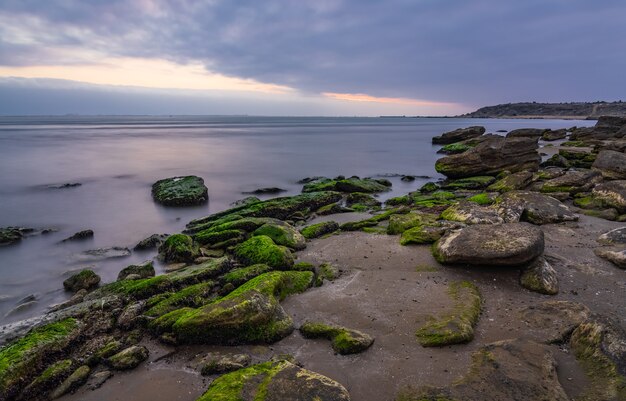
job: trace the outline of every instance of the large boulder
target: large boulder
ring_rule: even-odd
[[[538,147],[536,140],[529,138],[506,138],[495,136],[485,141],[475,147],[463,153],[444,157],[437,161],[435,167],[438,172],[450,178],[460,178],[484,175],[495,175],[505,170],[513,172],[538,169],[541,159],[537,151]]]
[[[195,176],[186,176],[182,177],[174,177],[160,180],[153,184],[152,189],[152,195],[155,201],[167,206],[184,206],[199,205],[208,202],[208,190],[202,178]]]
[[[498,266],[518,266],[527,264],[543,254],[544,248],[544,238],[543,231],[537,227],[527,223],[507,223],[496,225],[473,225],[447,234],[437,241],[433,248],[434,255],[440,263],[451,264],[485,265]]]
[[[599,184],[594,187],[592,193],[594,198],[600,201],[607,206],[617,209],[621,213],[626,213],[626,180],[617,180]]]
[[[262,393],[264,401],[308,400],[321,401],[350,401],[350,396],[346,389],[340,384],[329,378],[299,367],[288,361],[271,361],[259,364],[224,375],[213,381],[204,395],[196,401],[232,400],[251,401],[261,399],[258,395]]]
[[[565,205],[555,198],[540,193],[525,191],[510,191],[500,196],[498,200],[498,206],[500,215],[507,222],[526,221],[538,225],[578,220],[578,216],[574,213]]]
[[[191,262],[199,255],[199,251],[198,247],[190,236],[183,234],[175,234],[170,236],[169,236],[165,242],[159,246],[158,250],[161,257],[165,262]]]
[[[523,128],[517,129],[511,131],[507,133],[506,137],[508,138],[521,137],[537,139],[541,138],[545,131],[545,129],[529,128]]]
[[[598,155],[592,166],[592,169],[599,171],[605,179],[614,179],[621,180],[626,179],[626,154],[620,152],[609,150],[602,150]]]
[[[481,136],[486,132],[485,128],[481,126],[472,126],[465,128],[461,128],[448,132],[444,133],[440,136],[432,137],[432,144],[440,144],[444,145],[453,143]]]

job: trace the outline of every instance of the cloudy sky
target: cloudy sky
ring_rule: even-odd
[[[485,105],[522,101],[585,101],[626,99],[626,0],[265,0],[124,0],[1,0],[0,5],[0,114],[246,114],[269,115],[456,115]]]

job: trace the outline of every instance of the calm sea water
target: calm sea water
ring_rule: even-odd
[[[23,319],[44,312],[49,305],[69,298],[61,283],[73,271],[89,266],[99,273],[105,282],[113,281],[121,269],[129,264],[153,258],[154,252],[136,252],[125,258],[89,261],[81,257],[81,251],[112,246],[131,247],[150,234],[179,232],[189,220],[225,209],[230,203],[243,197],[242,192],[273,186],[286,189],[285,195],[298,194],[301,188],[296,182],[304,177],[323,175],[390,176],[394,191],[383,195],[383,199],[413,191],[428,180],[422,179],[406,184],[393,174],[426,175],[439,178],[434,169],[437,147],[431,145],[431,137],[456,128],[483,124],[489,132],[526,127],[561,128],[593,125],[590,121],[532,120],[496,120],[416,118],[307,118],[148,116],[138,117],[68,117],[0,117],[0,227],[13,226],[57,229],[54,233],[28,237],[17,245],[0,247],[0,324]],[[167,208],[153,203],[150,193],[151,184],[156,180],[177,175],[197,175],[203,177],[209,190],[210,203],[206,206],[187,208]],[[63,239],[83,229],[94,229],[94,239],[73,243],[59,243]],[[8,314],[29,294],[37,300],[19,313]],[[52,189],[51,185],[78,182],[83,185],[74,188]]]

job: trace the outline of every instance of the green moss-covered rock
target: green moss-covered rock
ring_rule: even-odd
[[[297,250],[303,250],[306,246],[306,239],[298,230],[289,224],[278,221],[271,223],[267,223],[255,230],[252,235],[255,236],[266,236],[272,239],[275,244],[285,246]]]
[[[422,186],[419,190],[419,192],[424,193],[429,193],[437,191],[439,189],[439,185],[433,182],[428,182]]]
[[[346,200],[346,204],[348,207],[352,207],[355,205],[360,205],[372,207],[380,206],[381,202],[370,194],[358,192],[354,192],[347,195]]]
[[[166,241],[159,247],[159,253],[165,262],[191,262],[199,255],[199,251],[198,247],[190,236],[183,234],[175,234],[168,237]]]
[[[58,322],[49,324],[30,331],[27,335],[0,348],[0,399],[10,399],[28,384],[34,377],[40,373],[45,365],[56,355],[67,349],[80,334],[81,326],[79,322],[71,317]]]
[[[307,239],[314,239],[334,232],[338,230],[339,226],[337,222],[332,221],[328,221],[310,225],[300,230],[301,234]]]
[[[289,271],[287,272],[271,272],[263,274],[247,282],[226,296],[200,308],[192,310],[176,316],[176,320],[171,328],[179,342],[192,343],[232,344],[249,343],[269,343],[274,342],[288,335],[293,329],[293,322],[280,306],[279,301],[291,294],[304,291],[313,284],[313,273],[306,271],[301,272]]]
[[[482,304],[482,299],[478,288],[473,284],[466,281],[452,283],[449,288],[449,294],[454,303],[453,311],[439,318],[433,318],[426,324],[421,327],[416,333],[417,338],[420,344],[425,347],[442,346],[469,342],[473,339],[474,333],[474,327],[478,321],[481,312]]]
[[[357,221],[344,223],[339,228],[344,231],[354,231],[363,230],[364,228],[377,226],[380,222],[388,220],[394,215],[399,214],[404,214],[409,212],[408,208],[399,207],[399,208],[388,209],[368,219]]]
[[[88,366],[84,365],[79,367],[57,387],[50,395],[50,399],[55,399],[78,388],[86,382],[91,372],[91,370]]]
[[[322,375],[300,368],[288,361],[283,360],[274,362],[270,361],[223,375],[212,382],[204,395],[196,401],[227,401],[292,400],[330,401],[349,401],[350,397],[346,389],[338,383]]]
[[[421,208],[431,208],[441,206],[447,206],[456,203],[456,196],[454,193],[446,191],[436,191],[428,195],[424,195],[416,194],[411,196],[411,205]]]
[[[494,183],[496,179],[492,176],[475,176],[473,177],[463,178],[459,179],[446,181],[442,183],[441,188],[446,189],[458,190],[461,189],[480,189],[485,188],[490,185]]]
[[[52,364],[47,368],[31,383],[22,391],[21,396],[26,399],[33,398],[58,386],[70,375],[75,367],[73,361],[69,359],[65,359]]]
[[[109,366],[114,369],[119,370],[126,370],[133,369],[147,359],[148,359],[149,353],[148,349],[142,346],[138,346],[134,345],[134,346],[129,347],[110,357],[107,362]]]
[[[231,284],[236,287],[262,274],[273,270],[273,268],[265,264],[257,264],[241,268],[235,269],[229,272],[222,276],[221,280],[226,284]],[[302,269],[297,269],[295,265],[292,268],[292,270],[300,270]]]
[[[421,244],[431,244],[437,241],[446,231],[445,227],[439,226],[418,226],[407,230],[402,233],[400,240],[400,245]]]
[[[442,146],[442,148],[436,153],[449,154],[457,154],[462,153],[474,147],[471,144],[463,142],[457,142],[455,143],[449,144]]]
[[[208,202],[208,190],[202,178],[195,176],[186,176],[182,177],[174,177],[160,180],[153,184],[152,189],[152,195],[155,201],[167,206],[186,206],[202,204]]]
[[[190,307],[197,308],[218,297],[214,292],[215,283],[211,281],[189,286],[166,297],[146,311],[144,314],[150,317],[158,317],[182,307]]]
[[[63,285],[66,291],[76,292],[82,289],[89,290],[95,287],[99,284],[101,280],[100,276],[96,274],[93,270],[89,269],[84,269],[78,273],[74,274],[63,282]]]
[[[23,236],[23,232],[19,228],[13,227],[5,227],[0,229],[0,245],[8,245],[16,243],[22,240]]]
[[[205,245],[213,245],[225,242],[234,239],[240,239],[242,243],[244,239],[245,231],[232,229],[230,230],[224,230],[220,231],[214,230],[206,230],[194,235],[194,239],[200,244]]]
[[[430,213],[410,212],[406,214],[396,214],[391,216],[389,220],[389,224],[387,228],[387,233],[391,235],[400,234],[409,229],[414,227],[432,223],[437,220],[438,216]]]
[[[492,206],[481,206],[480,204],[469,201],[461,201],[451,206],[442,212],[440,217],[445,220],[450,221],[459,222],[467,224],[498,224],[504,222],[497,209]]]
[[[531,182],[533,178],[533,173],[528,171],[522,171],[512,174],[508,175],[500,179],[494,183],[488,186],[488,190],[492,191],[505,192],[514,190],[518,190],[526,188]]]
[[[259,235],[249,239],[235,248],[234,253],[238,259],[247,264],[266,264],[277,269],[287,269],[293,265],[293,256],[289,250],[283,246],[276,245],[270,237],[263,235]]]
[[[141,278],[149,278],[155,276],[155,270],[152,261],[146,261],[138,265],[130,265],[120,271],[118,275],[118,280],[124,280],[128,276],[132,274],[138,275]]]
[[[475,203],[482,206],[488,206],[494,203],[495,201],[495,197],[493,194],[485,193],[481,193],[468,198],[467,197],[467,201]]]
[[[374,339],[364,333],[354,330],[348,329],[343,327],[316,322],[307,322],[302,325],[299,330],[302,335],[306,338],[324,338],[331,341],[333,349],[338,353],[344,355],[363,352],[373,344]]]
[[[372,193],[388,191],[389,187],[377,180],[368,178],[361,179],[354,177],[346,179],[322,179],[311,182],[304,185],[302,192],[305,193],[325,191],[334,191],[348,193],[358,192],[363,193]]]

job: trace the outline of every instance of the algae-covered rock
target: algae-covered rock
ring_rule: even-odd
[[[264,235],[260,235],[251,238],[236,247],[234,251],[236,257],[246,264],[266,264],[274,268],[281,269],[287,269],[293,265],[293,256],[289,250],[283,246],[276,245],[270,237]]]
[[[575,194],[581,192],[587,192],[603,179],[598,171],[584,170],[570,170],[563,174],[544,182],[541,188],[541,192],[548,193],[566,192],[571,194]]]
[[[349,208],[355,205],[374,206],[380,206],[381,202],[377,199],[370,195],[366,193],[355,192],[353,193],[349,193],[346,198],[346,204]]]
[[[506,192],[514,190],[518,190],[526,188],[531,182],[533,177],[533,173],[526,171],[521,171],[513,174],[510,174],[490,185],[487,189],[491,191]]]
[[[504,221],[495,207],[487,206],[482,206],[476,203],[468,201],[462,201],[441,212],[441,218],[445,220],[459,222],[467,224],[496,224],[503,223]]]
[[[50,359],[66,350],[80,336],[82,325],[72,317],[55,323],[51,323],[33,330],[23,337],[5,345],[0,350],[0,399],[10,399],[26,386],[33,378],[41,372]]]
[[[553,197],[535,192],[523,191],[510,191],[500,196],[497,201],[499,212],[506,222],[528,221],[533,224],[539,225],[569,221],[577,221],[579,216],[574,213],[565,205]]]
[[[356,330],[349,329],[339,326],[316,322],[306,322],[300,327],[299,331],[304,337],[313,339],[318,338],[324,338],[330,340],[334,351],[343,355],[358,353],[363,352],[373,344],[374,340],[371,336]]]
[[[251,358],[248,354],[219,355],[208,354],[201,362],[200,370],[202,375],[206,375],[221,374],[245,368],[251,363]]]
[[[289,295],[304,291],[313,284],[313,273],[306,271],[299,272],[293,271],[286,272],[271,272],[263,274],[249,281],[226,296],[200,308],[192,310],[187,310],[181,315],[177,311],[171,312],[173,319],[167,314],[161,317],[162,321],[160,325],[161,329],[165,329],[164,324],[166,320],[172,323],[171,329],[179,341],[185,343],[232,344],[249,343],[269,343],[274,342],[284,337],[293,331],[293,322],[280,306],[279,301]]]
[[[314,239],[334,232],[339,229],[339,224],[333,221],[327,221],[314,224],[307,226],[301,229],[300,232],[306,239]]]
[[[164,234],[152,234],[135,245],[134,250],[140,250],[138,251],[145,250],[156,249],[167,239],[168,235]]]
[[[571,335],[570,346],[573,352],[589,379],[591,383],[582,395],[581,399],[600,400],[626,400],[626,333],[620,328],[618,324],[603,318],[591,318],[577,327]]]
[[[358,192],[363,193],[372,193],[388,191],[389,190],[388,186],[375,179],[366,178],[362,179],[356,177],[352,177],[347,179],[329,179],[327,178],[321,179],[305,184],[302,190],[303,193],[326,191],[334,191],[348,193]]]
[[[20,393],[20,398],[25,399],[29,399],[34,398],[43,393],[57,387],[66,378],[71,374],[75,367],[73,361],[70,359],[63,359],[51,365],[47,368],[31,383]]]
[[[596,185],[593,189],[593,196],[604,203],[608,207],[614,208],[620,213],[626,213],[626,180],[617,180]]]
[[[193,240],[190,236],[183,234],[175,234],[168,237],[166,241],[158,249],[160,255],[165,262],[192,262],[199,254],[199,250],[196,244],[194,244]]]
[[[548,295],[556,295],[559,291],[558,277],[553,267],[542,257],[540,257],[534,261],[531,265],[524,269],[520,277],[520,283],[523,287],[532,291]]]
[[[148,359],[149,353],[148,349],[142,346],[131,346],[110,357],[107,362],[109,366],[114,369],[119,370],[126,370],[133,369],[147,359]]]
[[[153,184],[152,189],[152,195],[155,201],[167,206],[184,206],[199,205],[208,202],[208,190],[202,178],[195,176],[185,176],[181,177],[174,177],[160,180]]]
[[[22,240],[23,236],[23,233],[21,229],[14,227],[5,227],[0,229],[0,245],[8,245],[16,243]]]
[[[177,309],[184,307],[192,307],[197,308],[212,301],[217,297],[214,293],[215,282],[211,281],[207,281],[189,286],[176,292],[169,294],[165,294],[159,298],[158,302],[152,304],[150,308],[145,313],[146,316],[153,317],[158,317]],[[264,265],[255,265],[259,267]]]
[[[78,368],[68,377],[50,394],[50,399],[55,399],[78,388],[86,382],[91,372],[91,370],[88,366],[84,365]]]
[[[63,285],[66,291],[76,292],[83,289],[89,290],[97,286],[100,282],[101,278],[93,270],[89,269],[84,269],[78,273],[74,274],[63,282]]]
[[[455,231],[449,232],[433,245],[433,254],[440,263],[499,266],[519,266],[529,263],[544,253],[544,238],[543,231],[535,226],[525,223],[506,223],[495,225],[474,225]]]
[[[122,280],[126,279],[128,275],[134,274],[138,275],[140,279],[141,278],[147,278],[155,276],[155,270],[152,261],[145,261],[138,265],[130,265],[120,271],[118,275],[118,280]]]
[[[351,396],[343,386],[327,377],[301,368],[288,361],[283,360],[266,362],[233,372],[222,376],[213,381],[204,395],[196,401],[255,401],[261,398],[266,401],[306,400],[317,401],[349,401]]]
[[[449,229],[444,226],[419,226],[409,229],[405,231],[401,234],[400,243],[401,245],[418,244],[431,244],[435,242],[441,238],[445,233]]]
[[[453,302],[453,307],[451,311],[443,316],[436,318],[431,317],[429,321],[417,330],[416,335],[420,344],[425,347],[441,346],[462,343],[466,343],[472,340],[474,335],[474,327],[478,321],[482,307],[482,300],[481,295],[477,287],[473,284],[464,280],[463,282],[453,282],[449,287],[448,293]]]
[[[432,137],[432,144],[440,144],[444,145],[453,143],[478,137],[485,133],[485,128],[481,126],[472,126],[465,128],[461,128],[451,131],[441,134],[443,135]]]
[[[492,176],[474,176],[470,177],[451,180],[447,180],[442,183],[441,186],[442,189],[453,190],[462,190],[481,189],[487,187],[495,182],[496,179]]]
[[[255,230],[252,235],[255,236],[266,236],[272,239],[275,244],[285,246],[297,250],[303,250],[306,246],[306,239],[296,228],[284,222],[276,221],[277,222],[267,223]]]
[[[431,223],[437,220],[437,215],[412,211],[406,214],[397,214],[390,216],[387,232],[390,235],[400,234],[411,228]]]

